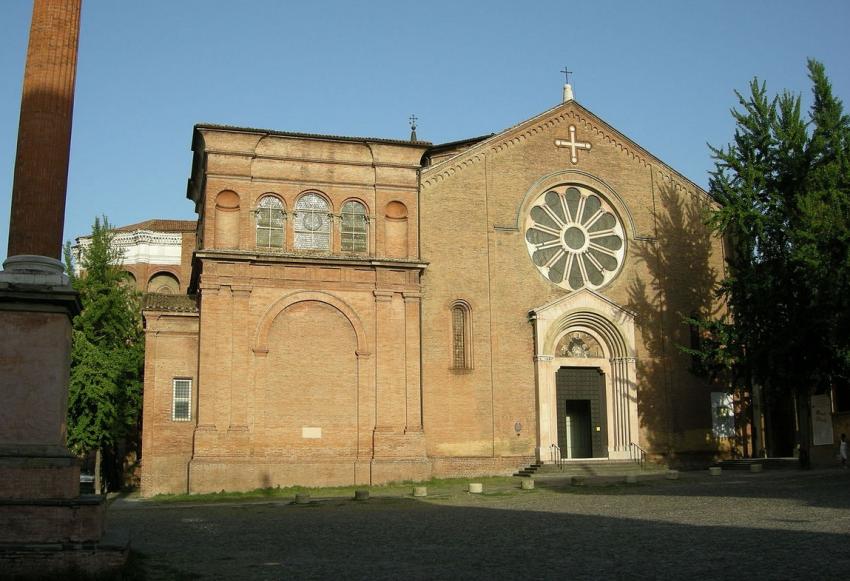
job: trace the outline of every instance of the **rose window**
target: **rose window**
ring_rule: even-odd
[[[537,199],[526,219],[525,236],[528,251],[538,270],[552,282],[568,290],[584,288],[596,289],[605,285],[613,278],[622,265],[625,252],[625,237],[622,224],[609,204],[594,192],[578,186],[561,186],[548,191]]]

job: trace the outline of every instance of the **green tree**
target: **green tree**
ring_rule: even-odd
[[[710,192],[721,203],[709,222],[726,239],[728,275],[718,289],[728,305],[729,315],[719,320],[691,320],[708,340],[702,349],[691,352],[702,359],[703,368],[715,373],[729,372],[735,386],[749,392],[753,383],[761,386],[767,399],[796,398],[800,431],[800,451],[807,454],[810,443],[809,396],[847,380],[850,363],[850,120],[843,112],[841,101],[835,98],[822,64],[811,59],[807,65],[814,95],[808,120],[804,120],[799,97],[787,92],[769,99],[765,85],[753,79],[748,97],[737,93],[741,110],[731,111],[737,125],[733,141],[726,148],[712,148],[715,164],[710,181]]]
[[[95,489],[100,492],[105,489],[102,482],[103,473],[120,474],[120,469],[103,470],[103,457],[121,462],[116,448],[137,431],[141,401],[144,354],[144,339],[141,324],[139,295],[127,281],[120,268],[122,258],[121,251],[112,244],[114,235],[107,218],[94,220],[90,245],[81,250],[79,258],[80,275],[74,276],[70,244],[65,245],[66,266],[73,286],[80,296],[83,311],[73,320],[73,332],[68,413],[68,446],[73,452],[81,456],[96,452]]]

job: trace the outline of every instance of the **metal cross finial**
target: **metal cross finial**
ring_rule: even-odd
[[[566,66],[565,66],[563,70],[559,71],[564,74],[565,74],[565,80],[566,84],[570,83],[569,79],[569,75],[573,73],[573,72],[568,70]]]
[[[410,141],[413,142],[419,141],[416,132],[416,122],[418,118],[413,113],[409,118],[411,129]]]

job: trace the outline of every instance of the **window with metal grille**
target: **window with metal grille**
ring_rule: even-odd
[[[452,325],[452,368],[457,370],[472,369],[471,336],[470,312],[468,306],[464,303],[456,303],[451,307]]]
[[[341,213],[340,236],[341,250],[345,252],[353,252],[362,253],[366,252],[368,248],[367,235],[367,219],[365,206],[359,202],[355,201],[349,201],[343,205]]]
[[[173,382],[172,421],[187,421],[191,420],[191,401],[192,379],[187,379],[174,378]]]
[[[256,212],[256,245],[260,248],[282,248],[284,241],[284,211],[282,202],[276,196],[265,196],[260,199]]]
[[[321,250],[330,250],[331,223],[328,202],[318,194],[309,193],[302,196],[297,202],[295,208],[293,229],[295,236],[294,244],[296,249]]]

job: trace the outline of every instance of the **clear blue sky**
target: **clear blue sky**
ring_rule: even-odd
[[[144,0],[84,0],[78,68],[65,240],[87,233],[95,215],[105,214],[116,226],[155,217],[194,218],[192,203],[185,198],[193,124],[206,122],[290,131],[396,138],[409,136],[408,115],[419,116],[418,137],[437,143],[500,131],[560,102],[565,63],[574,73],[576,100],[704,188],[712,163],[706,143],[721,145],[731,140],[733,126],[728,110],[736,104],[734,89],[745,90],[753,75],[767,81],[769,90],[789,89],[809,100],[806,57],[824,61],[837,96],[850,102],[850,2],[841,0],[594,1],[422,1]],[[31,9],[30,0],[0,1],[0,193],[0,259],[5,258],[21,90]]]

